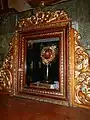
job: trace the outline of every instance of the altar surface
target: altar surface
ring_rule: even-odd
[[[23,99],[16,97],[11,97],[8,95],[0,95],[0,119],[3,120],[88,120],[90,116],[90,111],[86,109],[74,108],[70,107],[60,106],[53,104],[47,103],[31,100]]]

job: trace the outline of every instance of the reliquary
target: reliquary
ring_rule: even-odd
[[[29,99],[52,103],[61,105],[70,106],[75,106],[87,108],[90,108],[90,61],[88,52],[81,46],[79,41],[80,37],[79,33],[73,28],[72,27],[72,22],[70,18],[67,13],[63,10],[60,10],[52,12],[49,11],[45,12],[41,11],[37,11],[36,14],[28,18],[22,19],[18,21],[17,29],[10,43],[10,46],[9,51],[5,60],[4,60],[2,68],[0,68],[0,89],[3,93],[4,89],[6,92],[7,90],[10,95]]]

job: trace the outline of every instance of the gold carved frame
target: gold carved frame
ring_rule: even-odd
[[[90,94],[89,90],[90,82],[90,59],[88,54],[86,50],[80,45],[79,41],[80,37],[78,32],[72,28],[71,23],[71,21],[67,14],[62,10],[61,11],[57,11],[53,12],[47,11],[49,12],[38,11],[35,16],[21,20],[18,23],[18,28],[10,43],[10,48],[7,56],[3,63],[3,67],[1,68],[0,69],[0,90],[2,91],[7,90],[12,95],[19,96],[27,98],[34,99],[41,101],[50,102],[52,103],[65,105],[69,106],[75,106],[87,108],[90,108]],[[55,100],[48,98],[47,99],[37,96],[33,96],[27,95],[26,97],[23,93],[22,95],[18,94],[18,77],[22,78],[21,79],[20,84],[20,90],[24,89],[22,88],[23,80],[22,82],[23,74],[23,70],[24,64],[20,64],[20,63],[18,60],[20,56],[19,55],[19,49],[20,49],[18,45],[19,44],[20,32],[23,31],[28,30],[33,28],[36,29],[52,27],[56,27],[57,26],[62,27],[67,25],[68,24],[69,24],[68,35],[69,35],[68,46],[69,50],[68,65],[68,71],[69,69],[68,76],[68,80],[67,84],[68,88],[68,97],[67,95],[68,101],[69,102],[60,100]],[[20,55],[24,56],[24,49],[23,49],[22,50],[22,54]],[[22,49],[24,45],[23,41],[22,41],[21,45]],[[23,58],[22,56],[21,62],[23,63]],[[55,33],[53,34],[57,34],[59,33]]]
[[[52,103],[63,104],[68,106],[69,104],[69,102],[67,96],[67,82],[68,64],[68,46],[66,46],[66,44],[68,45],[68,35],[70,23],[70,21],[66,13],[62,10],[63,11],[50,12],[46,12],[38,11],[36,14],[36,16],[31,16],[33,17],[29,18],[19,21],[18,25],[19,29],[18,28],[19,38],[19,57],[21,58],[18,58],[19,60],[18,64],[19,68],[18,76],[19,82],[18,80],[17,94],[15,95],[19,96],[32,99],[37,99],[37,100],[50,102]],[[59,85],[60,83],[60,89],[59,91],[51,90],[39,89],[32,88],[28,89],[23,87],[25,82],[24,83],[25,75],[24,77],[25,69],[23,69],[25,66],[25,57],[23,56],[26,56],[25,51],[26,51],[26,47],[25,45],[27,40],[25,39],[33,39],[42,38],[46,38],[51,37],[49,38],[56,37],[57,36],[61,38],[61,43],[60,41],[61,46],[60,50],[61,52],[60,61],[60,74],[61,78]],[[63,71],[66,70],[67,72],[67,73]],[[66,50],[66,54],[65,56],[65,52]],[[37,96],[38,94],[38,98]],[[29,95],[26,95],[27,94]]]

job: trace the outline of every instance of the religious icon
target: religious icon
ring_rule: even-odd
[[[41,52],[42,63],[46,65],[46,79],[43,81],[49,83],[51,81],[48,79],[49,67],[50,63],[55,59],[56,53],[56,46],[54,45],[50,46],[47,46],[42,49]]]

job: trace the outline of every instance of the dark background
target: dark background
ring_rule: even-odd
[[[30,85],[30,81],[33,82],[38,82],[36,81],[45,82],[47,80],[46,77],[46,66],[47,65],[43,64],[41,57],[41,51],[44,47],[49,46],[56,45],[57,47],[57,54],[54,60],[50,63],[48,67],[49,67],[49,74],[48,79],[50,82],[51,83],[55,82],[53,81],[58,81],[59,77],[58,78],[59,74],[58,68],[59,64],[59,59],[58,50],[59,46],[58,42],[55,41],[51,42],[43,42],[43,39],[42,42],[34,43],[33,44],[33,45],[28,47],[27,50],[27,75],[26,84],[29,85]],[[33,60],[33,69],[30,67],[32,62]],[[41,63],[41,67],[39,67],[39,62]]]

